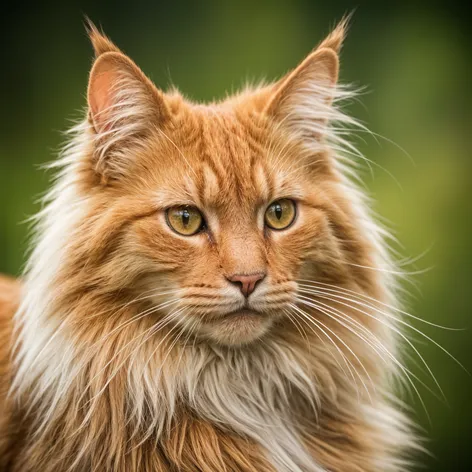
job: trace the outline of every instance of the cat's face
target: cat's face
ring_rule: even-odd
[[[143,200],[155,205],[156,212],[134,221],[126,236],[135,243],[133,250],[142,253],[157,273],[156,279],[148,278],[146,289],[158,288],[163,277],[169,300],[176,295],[181,301],[168,309],[176,311],[178,319],[201,334],[223,343],[238,343],[251,341],[263,335],[278,318],[285,316],[290,304],[295,302],[296,280],[304,263],[311,252],[330,243],[331,237],[327,216],[323,210],[322,182],[318,186],[314,183],[320,178],[321,167],[307,165],[300,157],[302,151],[295,142],[282,142],[276,133],[270,136],[269,128],[254,129],[256,123],[248,116],[238,117],[231,113],[216,115],[212,109],[185,110],[192,115],[192,131],[182,121],[176,131],[166,130],[166,136],[153,136],[150,148],[135,158],[156,165],[155,171],[131,172],[134,179],[143,181],[142,189],[138,184],[134,198],[139,199],[139,193],[145,194]],[[156,297],[156,303],[161,302],[163,297]]]
[[[332,97],[328,95],[336,80],[337,57],[333,49],[326,47],[312,54],[297,70],[274,86],[248,92],[222,103],[205,106],[188,103],[176,94],[164,95],[149,82],[129,59],[117,52],[107,52],[99,56],[92,71],[89,90],[90,115],[97,149],[92,153],[94,191],[117,214],[125,215],[117,246],[109,261],[138,292],[149,293],[152,303],[174,323],[206,339],[226,345],[245,344],[283,327],[296,303],[298,280],[309,277],[346,283],[351,275],[344,262],[357,251],[361,262],[365,255],[348,206],[322,134],[329,118]],[[311,83],[314,96],[308,104],[315,108],[310,127],[294,129],[301,118],[292,119],[294,114],[305,106],[298,94]]]

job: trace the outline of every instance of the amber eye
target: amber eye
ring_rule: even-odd
[[[170,208],[166,211],[166,217],[168,225],[176,232],[185,236],[191,236],[199,232],[203,228],[204,222],[203,216],[199,210],[190,206],[178,206]]]
[[[282,199],[274,202],[270,204],[266,211],[265,216],[265,222],[267,226],[273,229],[277,230],[281,230],[289,227],[294,220],[296,215],[296,206],[294,201],[289,199]]]

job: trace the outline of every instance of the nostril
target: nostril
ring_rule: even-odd
[[[246,298],[252,293],[253,293],[256,287],[265,277],[266,273],[256,273],[254,274],[237,274],[227,277],[229,281],[236,285],[238,285],[241,291]]]

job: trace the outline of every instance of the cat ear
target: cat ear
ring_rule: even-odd
[[[332,105],[336,92],[339,68],[339,59],[338,55],[345,34],[347,19],[341,22],[326,39],[291,72],[275,84],[265,106],[264,112],[269,116],[283,123],[297,132],[312,137],[320,137],[326,129],[326,125],[335,115]]]
[[[96,133],[107,131],[111,132],[124,131],[125,126],[130,131],[141,125],[153,123],[156,119],[160,122],[167,117],[167,109],[163,95],[134,63],[131,59],[119,52],[105,52],[96,59],[90,74],[88,89],[88,102],[90,114]]]
[[[116,177],[124,172],[127,162],[130,158],[129,147],[143,137],[155,126],[161,126],[170,115],[163,95],[145,75],[132,60],[118,50],[109,40],[94,29],[91,34],[91,38],[97,57],[90,74],[87,97],[88,98],[89,120],[95,134],[95,152],[96,170],[106,179],[110,177]]]

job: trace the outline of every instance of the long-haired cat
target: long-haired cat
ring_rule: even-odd
[[[89,32],[96,56],[89,78],[87,118],[72,130],[70,141],[55,165],[57,176],[37,220],[35,242],[22,284],[4,279],[0,285],[0,470],[11,472],[119,471],[254,472],[395,472],[407,470],[415,440],[394,389],[395,379],[406,373],[399,357],[394,268],[387,251],[386,234],[372,219],[367,200],[353,182],[356,176],[343,126],[354,123],[337,105],[353,94],[338,84],[338,55],[347,25],[344,20],[298,67],[273,84],[248,89],[217,103],[199,104],[188,101],[176,90],[161,92],[128,57],[92,25]]]

